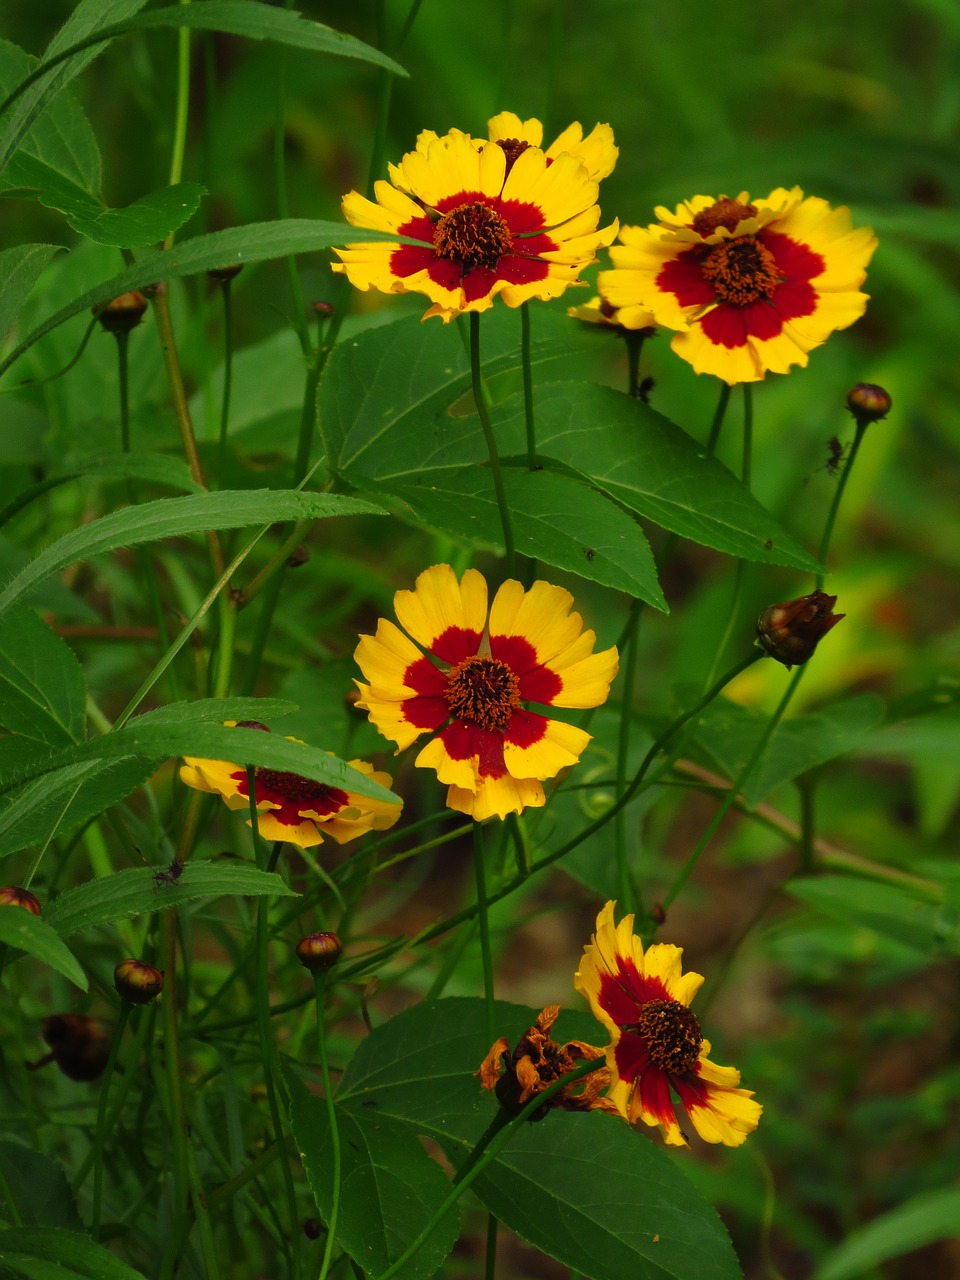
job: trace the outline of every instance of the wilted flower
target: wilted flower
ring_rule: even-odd
[[[380,732],[403,749],[427,731],[432,735],[414,763],[435,770],[440,781],[448,785],[447,806],[481,820],[545,804],[542,782],[575,763],[591,738],[584,730],[524,708],[523,701],[562,709],[600,706],[619,667],[616,647],[593,654],[594,632],[584,631],[580,614],[569,612],[574,599],[565,589],[537,580],[529,590],[511,579],[500,585],[488,613],[486,583],[479,571],[468,569],[459,583],[451,566],[440,563],[419,574],[414,591],[402,590],[395,595],[395,613],[408,635],[387,619],[379,620],[376,636],[362,636],[354,656],[369,684],[358,683],[360,703]]]
[[[821,639],[846,615],[832,613],[837,597],[828,595],[820,589],[810,594],[791,601],[770,606],[761,613],[757,623],[757,633],[759,641],[768,654],[789,668],[806,662],[813,654]]]
[[[529,1101],[557,1080],[573,1071],[583,1062],[603,1058],[603,1050],[577,1040],[561,1045],[552,1039],[549,1033],[560,1011],[560,1005],[543,1008],[533,1027],[528,1028],[511,1053],[506,1037],[500,1037],[491,1048],[478,1071],[483,1089],[495,1092],[501,1106],[511,1114],[517,1115]],[[567,1110],[611,1109],[607,1101],[600,1096],[609,1082],[609,1071],[604,1067],[561,1089],[530,1115],[531,1121],[542,1120],[551,1108]]]
[[[659,325],[678,331],[670,345],[700,373],[714,374],[729,384],[761,380],[768,371],[782,373],[795,364],[806,365],[809,351],[824,342],[834,330],[847,327],[863,314],[868,296],[859,291],[877,241],[869,228],[853,228],[847,208],[831,209],[827,202],[794,189],[776,188],[769,196],[752,202],[747,191],[734,198],[699,195],[671,210],[657,207],[658,224],[620,229],[620,244],[610,250],[615,269],[599,274],[600,291],[618,308],[638,305],[651,308]]]
[[[641,940],[633,934],[633,915],[626,915],[618,926],[614,922],[615,902],[609,901],[598,915],[595,935],[585,949],[574,985],[589,1000],[592,1011],[612,1036],[606,1052],[611,1081],[607,1097],[629,1122],[658,1126],[667,1145],[686,1145],[677,1117],[673,1095],[678,1098],[699,1135],[706,1141],[738,1147],[756,1127],[762,1110],[750,1091],[739,1088],[740,1073],[733,1068],[719,1066],[708,1060],[712,1045],[702,1037],[699,1022],[689,1007],[704,978],[697,973],[682,974],[682,949],[671,944],[654,944],[644,952]]]
[[[42,1035],[51,1052],[37,1062],[29,1064],[32,1070],[54,1060],[62,1072],[74,1081],[93,1081],[103,1073],[109,1057],[112,1038],[110,1027],[97,1018],[79,1014],[62,1014],[46,1017],[42,1023]]]

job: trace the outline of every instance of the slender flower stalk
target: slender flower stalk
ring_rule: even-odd
[[[480,315],[476,312],[470,312],[470,342],[471,374],[473,395],[489,456],[491,471],[504,539],[506,570],[508,577],[514,577],[516,572],[515,546],[509,507],[505,492],[499,456],[483,386],[480,353]]]
[[[170,908],[163,912],[162,939],[166,988],[166,995],[161,1007],[164,1041],[164,1060],[171,1140],[173,1156],[173,1211],[170,1233],[171,1244],[167,1246],[159,1273],[160,1280],[171,1280],[179,1264],[182,1245],[186,1238],[189,1220],[189,1167],[187,1125],[178,1021],[177,980],[177,937],[176,908]]]
[[[122,1037],[133,1006],[127,1001],[122,1001],[119,1018],[114,1034],[99,1093],[94,1145],[94,1176],[90,1231],[94,1240],[98,1240],[100,1227],[103,1171],[103,1156],[106,1133],[106,1121],[109,1092]]]
[[[709,686],[714,680],[716,673],[726,651],[738,619],[741,604],[746,563],[742,557],[737,559],[732,597],[727,613],[727,619],[721,639],[714,656],[705,684]],[[752,464],[753,420],[752,388],[750,383],[743,383],[744,409],[741,479],[745,489],[750,490]]]
[[[218,275],[216,279],[221,293],[223,308],[224,377],[221,406],[219,433],[217,478],[219,486],[223,488],[223,482],[231,401],[233,353],[233,313],[231,293],[233,278],[229,275],[222,276]]]
[[[825,565],[838,511],[856,458],[869,421],[863,418],[857,418],[855,433],[849,456],[842,470],[824,526],[817,557],[821,567]],[[822,589],[825,581],[826,569],[822,567],[816,578],[817,590]]]
[[[490,940],[483,833],[481,822],[473,822],[473,847],[480,943],[483,971],[487,1038],[492,1042],[496,1033],[494,973]]]

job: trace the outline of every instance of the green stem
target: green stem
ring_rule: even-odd
[[[174,1184],[173,1211],[169,1234],[174,1246],[166,1248],[159,1274],[159,1280],[171,1280],[180,1262],[181,1242],[185,1240],[188,1227],[189,1169],[186,1107],[183,1092],[183,1078],[177,1018],[177,943],[176,908],[170,908],[164,912],[162,921],[165,985],[162,1007],[164,1042],[164,1062],[169,1109],[168,1122],[170,1126],[173,1155],[173,1174]]]
[[[641,355],[645,340],[643,331],[627,330],[624,335],[627,353],[628,375],[628,394],[633,397],[637,397],[639,393],[639,372]]]
[[[120,332],[115,335],[117,344],[121,443],[121,448],[124,453],[130,453],[129,397],[128,358],[129,332]]]
[[[749,758],[739,772],[716,814],[699,841],[664,900],[663,905],[665,911],[671,905],[688,880],[703,853],[711,842],[724,817],[736,800],[744,783],[759,762],[776,728],[783,716],[805,670],[802,666],[797,668],[780,701]]]
[[[800,817],[801,834],[800,845],[800,874],[810,874],[814,870],[816,837],[815,798],[817,780],[810,772],[799,777],[796,782],[800,797],[801,812]]]
[[[286,133],[286,50],[280,47],[277,52],[277,85],[276,114],[274,132],[274,171],[275,197],[278,217],[283,220],[289,219],[289,208],[286,173],[285,153]],[[311,359],[312,352],[304,298],[295,255],[291,254],[285,256],[291,297],[294,310],[293,322],[305,359]],[[284,8],[290,11],[293,7],[293,0],[284,0]]]
[[[537,459],[531,357],[531,330],[529,310],[529,303],[525,302],[521,305],[521,347],[524,405],[528,468],[532,471],[536,470],[538,465]]]
[[[586,1061],[572,1072],[562,1075],[543,1090],[536,1093],[513,1119],[501,1108],[455,1177],[453,1186],[443,1202],[416,1238],[404,1252],[377,1280],[391,1280],[420,1249],[449,1211],[483,1171],[501,1152],[531,1116],[561,1090],[603,1066],[605,1059]]]
[[[643,602],[635,598],[632,603],[628,620],[629,631],[622,685],[616,778],[616,797],[622,796],[626,790],[626,773],[632,723],[632,714],[638,650],[638,636],[636,623],[643,608]],[[622,807],[617,813],[615,827],[615,846],[618,869],[621,904],[627,912],[636,912],[638,903],[636,887],[630,870],[627,843],[626,810]]]
[[[325,1012],[326,972],[314,973],[318,1038],[323,1085],[331,1140],[333,1171],[333,1183],[331,1195],[331,1207],[327,1228],[327,1236],[318,1280],[326,1280],[330,1267],[336,1235],[341,1193],[341,1153],[339,1129],[330,1076],[325,1023]]]
[[[470,343],[471,371],[473,395],[487,447],[494,487],[503,532],[507,575],[512,578],[516,575],[515,547],[509,508],[504,488],[499,457],[483,388],[480,355],[480,315],[476,312],[470,312]]]
[[[129,1001],[123,1000],[121,1004],[120,1015],[111,1046],[100,1089],[96,1124],[94,1150],[94,1174],[91,1225],[91,1234],[94,1240],[99,1240],[103,1167],[103,1154],[106,1132],[107,1104],[110,1086],[115,1067],[122,1036],[133,1006]]]
[[[706,448],[710,457],[715,453],[732,389],[730,385],[722,382],[720,396],[711,425]]]
[[[818,552],[818,559],[821,565],[825,566],[826,560],[839,507],[868,423],[857,419],[855,435],[850,454],[843,469],[827,516]],[[825,579],[825,568],[817,575],[816,586],[818,590],[822,590]]]
[[[189,109],[190,67],[190,28],[180,27],[178,31],[177,86],[176,112],[174,130],[174,139],[169,176],[169,185],[175,185],[182,180]],[[173,242],[173,232],[164,243],[168,249]],[[191,0],[180,0],[180,4],[186,6]]]
[[[709,686],[712,682],[729,644],[732,635],[738,621],[743,591],[743,586],[746,564],[741,557],[736,563],[735,578],[732,599],[728,609],[726,623],[705,683]],[[753,417],[751,384],[745,382],[743,386],[744,398],[744,414],[741,479],[744,486],[749,490],[751,477],[752,461]]]
[[[218,482],[222,489],[223,484],[232,384],[233,337],[231,289],[232,281],[229,277],[218,281],[220,287],[223,304],[224,378],[221,407],[217,474]]]
[[[496,1259],[498,1228],[498,1221],[492,1214],[488,1212],[485,1257],[485,1280],[494,1280],[496,1269]]]
[[[23,1220],[8,1181],[2,1168],[0,1168],[0,1194],[7,1207],[7,1211],[14,1227],[23,1226]]]
[[[193,1147],[188,1148],[188,1159],[193,1211],[200,1243],[200,1248],[206,1271],[205,1280],[219,1280],[220,1275],[217,1250],[212,1229],[209,1211],[205,1196]]]
[[[394,77],[389,69],[380,67],[377,74],[377,116],[366,193],[368,199],[373,199],[375,183],[380,177],[382,172]],[[384,0],[376,0],[376,18],[377,44],[380,49],[386,49],[384,10]]]
[[[477,911],[483,972],[487,1041],[492,1044],[496,1037],[496,1026],[494,973],[490,941],[483,834],[481,823],[475,821],[473,829],[473,848],[477,901]]]

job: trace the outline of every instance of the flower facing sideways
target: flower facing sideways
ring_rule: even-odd
[[[612,243],[618,224],[599,230],[598,185],[582,159],[566,150],[550,158],[540,148],[518,138],[516,147],[492,140],[476,140],[456,129],[440,137],[428,131],[421,135],[417,148],[389,167],[391,181],[375,183],[376,203],[352,191],[343,199],[343,211],[350,224],[414,240],[415,244],[359,243],[335,250],[342,261],[334,265],[360,290],[425,294],[432,302],[423,319],[439,314],[445,322],[465,311],[480,312],[489,308],[498,294],[508,306],[517,307],[532,298],[547,299],[560,296],[596,258],[597,247]],[[608,149],[591,135],[580,144],[601,163]]]
[[[368,683],[357,682],[361,697],[358,703],[381,733],[403,750],[428,731],[432,736],[416,758],[416,765],[434,769],[440,781],[448,786],[447,806],[481,820],[545,804],[542,782],[578,760],[591,737],[581,729],[523,707],[525,700],[545,707],[588,708],[602,704],[619,666],[615,647],[593,654],[594,632],[583,630],[580,614],[570,612],[573,597],[564,589],[539,580],[527,591],[514,579],[502,583],[488,611],[487,585],[481,573],[469,568],[459,583],[451,566],[441,563],[419,574],[414,590],[399,591],[394,598],[397,617],[403,629],[381,618],[375,636],[362,636],[354,656]]]
[[[847,327],[863,314],[868,296],[859,291],[877,241],[869,228],[853,229],[848,209],[833,209],[819,197],[804,197],[800,187],[775,189],[767,198],[752,201],[746,191],[734,198],[699,195],[677,206],[675,213],[659,206],[657,225],[621,228],[619,244],[610,249],[614,270],[599,273],[600,291],[616,308],[649,307],[659,324],[677,331],[671,347],[699,373],[714,374],[730,384],[761,380],[768,371],[782,373],[795,364],[806,365],[809,351],[824,342],[833,330]]]
[[[659,1127],[667,1145],[686,1145],[673,1102],[676,1095],[698,1134],[708,1142],[738,1147],[757,1126],[762,1109],[750,1091],[739,1088],[740,1074],[734,1068],[718,1066],[709,1060],[711,1044],[701,1036],[699,1022],[689,1007],[704,979],[697,973],[681,973],[682,949],[670,944],[653,944],[645,952],[640,939],[633,934],[633,915],[614,924],[614,902],[608,902],[598,915],[596,932],[584,952],[574,985],[589,1000],[592,1011],[612,1035],[605,1052],[612,1079],[607,1096],[626,1120]]]
[[[398,819],[403,808],[399,799],[394,803],[378,800],[291,773],[256,766],[254,782],[259,834],[266,840],[288,842],[305,849],[318,845],[327,837],[342,844],[370,831],[389,829]],[[180,772],[181,781],[196,790],[220,795],[230,809],[250,811],[247,769],[243,765],[217,760],[185,757]],[[361,760],[350,760],[348,765],[387,789],[392,782],[389,774],[374,771],[371,765]],[[246,721],[241,727],[266,727]]]

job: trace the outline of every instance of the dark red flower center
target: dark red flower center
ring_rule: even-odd
[[[483,729],[503,731],[520,705],[520,690],[518,678],[506,663],[487,655],[476,655],[465,658],[451,670],[443,696],[453,718],[466,721]]]
[[[782,280],[776,261],[771,252],[753,237],[747,236],[722,242],[712,249],[701,264],[702,275],[713,287],[719,300],[735,306],[746,306],[762,298],[770,299]]]
[[[720,226],[733,231],[741,220],[750,217],[756,216],[758,209],[752,204],[744,204],[722,195],[720,200],[697,213],[693,219],[692,228],[702,236],[707,237],[715,233]]]
[[[673,999],[659,999],[645,1002],[639,1011],[638,1022],[622,1029],[640,1035],[645,1042],[650,1059],[656,1067],[672,1075],[682,1075],[693,1067],[698,1058],[702,1041],[699,1022],[688,1007]]]
[[[255,775],[259,791],[270,791],[301,811],[334,812],[347,802],[346,793],[334,787],[295,774],[258,767]]]
[[[465,273],[479,267],[495,270],[503,256],[511,252],[513,245],[512,235],[504,217],[480,201],[461,205],[442,216],[436,225],[433,236],[433,245],[438,256],[459,263]]]
[[[498,144],[505,154],[506,162],[505,177],[509,174],[513,166],[517,159],[531,144],[526,141],[514,138],[498,140]]]

